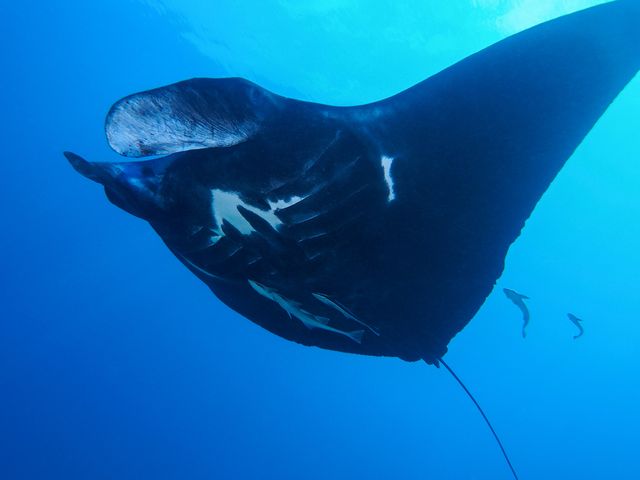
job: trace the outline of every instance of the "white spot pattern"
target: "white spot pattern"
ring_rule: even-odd
[[[238,207],[241,206],[264,219],[276,230],[282,223],[275,213],[279,209],[285,208],[293,205],[304,198],[297,196],[292,197],[288,200],[269,201],[270,210],[262,210],[250,205],[243,201],[237,193],[224,191],[219,189],[212,189],[212,211],[215,223],[214,227],[214,231],[220,235],[223,235],[220,227],[225,219],[228,222],[245,235],[252,233],[254,230],[248,221],[239,212]]]
[[[391,175],[391,168],[394,158],[387,156],[381,156],[381,164],[383,169],[385,181],[387,185],[389,191],[388,198],[388,202],[392,202],[395,198],[394,183],[393,179]]]

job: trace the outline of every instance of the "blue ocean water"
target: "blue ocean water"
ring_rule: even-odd
[[[0,5],[3,23],[1,136],[3,141],[0,319],[0,479],[306,479],[401,478],[484,479],[511,478],[500,453],[472,404],[447,373],[421,363],[356,356],[302,347],[273,336],[221,305],[203,284],[178,263],[147,224],[108,204],[101,189],[74,173],[60,153],[70,148],[93,160],[117,160],[104,139],[103,120],[109,105],[126,94],[197,76],[242,76],[286,96],[341,105],[364,103],[392,95],[491,43],[540,22],[602,1],[501,0],[409,1],[357,0],[265,1],[123,0],[54,3],[28,0]],[[501,436],[522,478],[635,478],[638,468],[637,446],[640,362],[636,359],[640,337],[638,284],[640,228],[640,142],[640,84],[636,78],[611,106],[547,191],[507,258],[505,273],[478,315],[450,344],[447,360],[476,395]],[[507,286],[531,296],[532,318],[525,341],[520,337],[520,314],[501,292]],[[574,341],[575,327],[565,318],[568,311],[584,319],[585,336]]]

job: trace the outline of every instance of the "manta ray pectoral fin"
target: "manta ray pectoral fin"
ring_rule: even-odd
[[[246,80],[238,78],[215,79],[195,78],[159,88],[127,96],[113,105],[108,113],[105,125],[106,134],[111,147],[119,154],[132,157],[166,154],[201,148],[231,146],[245,141],[258,131],[264,121],[277,107],[282,98]]]
[[[640,1],[620,0],[602,4],[537,26],[507,38],[467,58],[413,87],[375,106],[394,112],[384,119],[389,139],[403,138],[406,145],[393,165],[397,204],[402,204],[403,196],[411,194],[422,207],[415,215],[423,215],[432,229],[437,228],[438,211],[448,213],[441,225],[448,230],[439,246],[446,256],[450,251],[469,252],[459,264],[475,266],[460,272],[460,278],[471,279],[485,288],[474,288],[467,301],[476,305],[458,320],[449,320],[439,336],[450,339],[469,321],[486,298],[502,271],[507,250],[519,235],[539,199],[565,163],[615,98],[636,75],[640,67]],[[442,273],[433,271],[432,276],[453,275],[448,262]],[[447,302],[455,302],[456,291],[446,292]],[[452,214],[461,228],[451,228]],[[419,159],[412,162],[402,160],[408,157]]]

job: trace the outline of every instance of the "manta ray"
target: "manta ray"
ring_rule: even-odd
[[[640,1],[619,0],[552,20],[502,40],[394,96],[364,105],[338,107],[286,98],[241,78],[195,78],[129,96],[114,103],[106,118],[106,137],[114,151],[134,160],[116,163],[90,162],[73,153],[64,153],[74,168],[84,176],[103,185],[108,199],[123,210],[148,222],[179,261],[210,288],[223,303],[268,331],[300,344],[363,355],[387,356],[439,365],[452,338],[474,317],[501,275],[508,250],[552,180],[618,94],[637,73],[640,66]]]

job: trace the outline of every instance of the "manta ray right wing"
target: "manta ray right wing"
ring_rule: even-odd
[[[394,158],[390,171],[395,191],[394,214],[385,226],[406,253],[395,257],[387,269],[412,281],[410,291],[425,293],[406,313],[406,333],[426,329],[442,340],[453,337],[476,313],[501,275],[507,250],[519,234],[545,190],[602,114],[640,68],[640,2],[624,0],[608,3],[547,22],[506,39],[467,58],[400,94],[375,104],[355,108],[353,119],[370,114],[367,132],[383,154]],[[405,283],[392,295],[395,305],[408,303]]]

